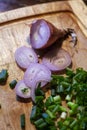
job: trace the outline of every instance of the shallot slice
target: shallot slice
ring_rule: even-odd
[[[31,63],[26,71],[25,70],[24,77],[24,81],[27,86],[31,88],[33,87],[33,88],[37,87],[39,82],[42,82],[42,88],[44,84],[45,86],[46,82],[50,82],[51,78],[51,71],[44,65],[37,63]]]
[[[60,49],[56,48],[51,50],[45,54],[42,60],[42,63],[47,66],[50,70],[54,72],[63,70],[71,64],[71,57],[67,51],[61,48]]]
[[[15,59],[17,63],[20,67],[24,69],[29,68],[27,67],[31,64],[29,63],[34,63],[38,62],[38,57],[36,53],[35,53],[33,49],[25,46],[21,46],[23,47],[19,47],[15,52]]]
[[[31,89],[25,85],[24,81],[22,80],[21,80],[16,84],[15,89],[16,95],[22,98],[30,98],[31,96]]]
[[[54,43],[57,39],[64,36],[65,32],[64,30],[57,29],[54,25],[44,19],[36,19],[38,20],[34,20],[31,25],[30,30],[30,43],[33,48],[38,49],[45,48],[49,46]]]

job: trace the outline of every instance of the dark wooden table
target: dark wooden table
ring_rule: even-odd
[[[57,0],[0,0],[0,12],[2,12],[14,9],[27,6],[36,4],[50,2],[55,1],[59,1]],[[87,5],[87,0],[83,0],[86,5]],[[60,1],[62,0],[58,0]]]

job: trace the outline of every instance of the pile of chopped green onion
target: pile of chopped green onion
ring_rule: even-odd
[[[81,68],[77,68],[75,72],[69,68],[67,68],[66,71],[66,76],[54,75],[52,75],[52,79],[50,85],[51,95],[48,97],[46,97],[46,96],[39,86],[38,87],[36,90],[35,94],[36,94],[36,101],[33,105],[30,118],[31,121],[35,126],[37,130],[45,130],[43,129],[52,130],[87,130],[87,71],[86,71]]]

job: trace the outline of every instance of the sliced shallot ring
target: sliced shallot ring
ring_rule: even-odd
[[[46,82],[44,83],[49,82],[50,82],[51,78],[51,72],[45,65],[37,63],[31,63],[26,71],[25,70],[24,77],[24,81],[27,86],[31,88],[33,87],[34,88],[38,86],[36,85],[40,82],[42,82],[42,85],[44,85],[43,82]]]
[[[33,49],[25,46],[21,46],[23,47],[19,47],[15,52],[15,59],[17,63],[20,67],[24,69],[29,68],[27,67],[31,64],[29,63],[34,63],[38,62],[38,57],[36,53],[35,53]]]
[[[21,80],[16,84],[15,89],[16,95],[22,98],[30,98],[31,96],[31,89],[25,85],[24,81],[22,80]]]
[[[47,66],[50,70],[54,72],[63,70],[71,64],[71,57],[67,51],[61,48],[60,49],[56,48],[55,49],[51,49],[50,51],[45,54],[42,60],[42,63]]]

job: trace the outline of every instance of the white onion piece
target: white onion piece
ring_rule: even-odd
[[[50,70],[54,72],[63,70],[71,64],[71,58],[68,52],[65,50],[61,48],[60,49],[56,48],[51,50],[45,54],[42,60],[42,63],[47,66]]]
[[[31,64],[29,63],[34,63],[38,62],[38,57],[36,53],[35,53],[33,49],[25,46],[21,46],[23,47],[19,47],[15,52],[15,59],[17,63],[20,67],[24,69],[29,68],[27,67]]]
[[[25,70],[24,77],[24,81],[27,86],[31,88],[33,87],[33,88],[37,87],[40,82],[42,82],[42,85],[45,85],[47,83],[45,82],[50,82],[51,78],[51,71],[45,66],[41,64],[37,63],[31,63],[26,71]]]
[[[22,80],[21,80],[16,84],[15,89],[16,95],[22,98],[30,98],[31,96],[31,89],[25,85],[24,81]]]

